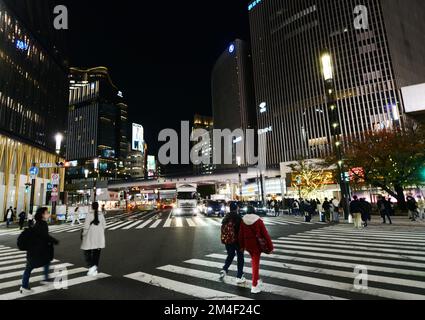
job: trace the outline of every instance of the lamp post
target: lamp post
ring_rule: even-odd
[[[347,220],[349,216],[349,208],[350,190],[348,182],[345,175],[344,165],[343,146],[341,139],[343,134],[337,108],[337,99],[335,90],[334,73],[332,62],[332,57],[329,51],[325,50],[322,54],[321,59],[322,73],[325,84],[326,96],[329,119],[331,125],[332,143],[335,154],[338,161],[338,174],[341,192],[343,197],[344,215],[345,220]]]
[[[87,169],[85,169],[84,172],[86,183],[86,189],[87,187],[87,181],[89,174],[89,170]],[[85,198],[87,198],[87,190],[88,192],[87,188],[86,191]],[[89,203],[86,204],[89,205]]]
[[[60,155],[62,142],[63,140],[63,136],[61,133],[57,133],[55,136],[56,147],[57,161],[56,161],[58,164]],[[52,216],[55,217],[56,213],[56,208],[58,199],[58,195],[60,194],[58,185],[53,185],[54,190],[58,190],[58,191],[57,195],[53,196],[52,197]],[[59,169],[55,169],[54,172],[54,173],[58,174],[59,173]]]
[[[95,178],[94,179],[94,189],[93,187],[94,193],[94,201],[92,202],[96,202],[97,194],[97,181],[99,177],[99,169],[98,171],[99,163],[99,159],[97,158],[96,157],[93,161],[94,166],[94,170],[96,174]]]
[[[241,165],[242,163],[241,158],[239,155],[237,158],[238,171],[239,183],[239,194],[240,198],[239,201],[242,201],[243,196],[242,183]]]

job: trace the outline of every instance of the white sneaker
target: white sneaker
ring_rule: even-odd
[[[244,277],[240,278],[237,278],[236,283],[237,285],[241,285],[246,283],[246,278]]]
[[[251,292],[253,294],[257,294],[261,293],[262,290],[261,289],[259,285],[256,286],[258,287],[252,287]]]
[[[88,271],[87,275],[90,276],[97,276],[98,274],[97,268],[98,267],[94,266],[92,267],[88,270]]]
[[[20,288],[20,292],[23,296],[24,295],[32,294],[33,292],[34,291],[30,289],[26,289],[22,287]]]
[[[221,271],[220,272],[220,277],[218,278],[223,279],[227,276],[227,272],[223,270]]]

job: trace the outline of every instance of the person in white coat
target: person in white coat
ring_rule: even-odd
[[[101,213],[99,213],[99,205],[96,201],[92,206],[93,211],[88,214],[85,221],[84,226],[82,233],[82,241],[81,248],[84,252],[85,258],[89,268],[88,276],[96,276],[98,273],[99,262],[100,258],[101,250],[105,248],[105,235],[106,221],[104,215]]]

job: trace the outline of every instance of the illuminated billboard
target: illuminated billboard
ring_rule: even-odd
[[[132,150],[136,151],[140,151],[143,152],[144,150],[144,129],[142,125],[137,124],[133,123],[132,128]]]
[[[155,177],[156,175],[156,161],[155,156],[148,156],[147,159],[147,169],[148,177]]]

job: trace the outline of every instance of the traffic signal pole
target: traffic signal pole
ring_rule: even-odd
[[[32,218],[33,216],[34,203],[35,191],[36,183],[36,179],[33,177],[31,181],[31,187],[30,204],[29,213]],[[37,166],[35,165],[37,164],[33,163],[33,167]]]

